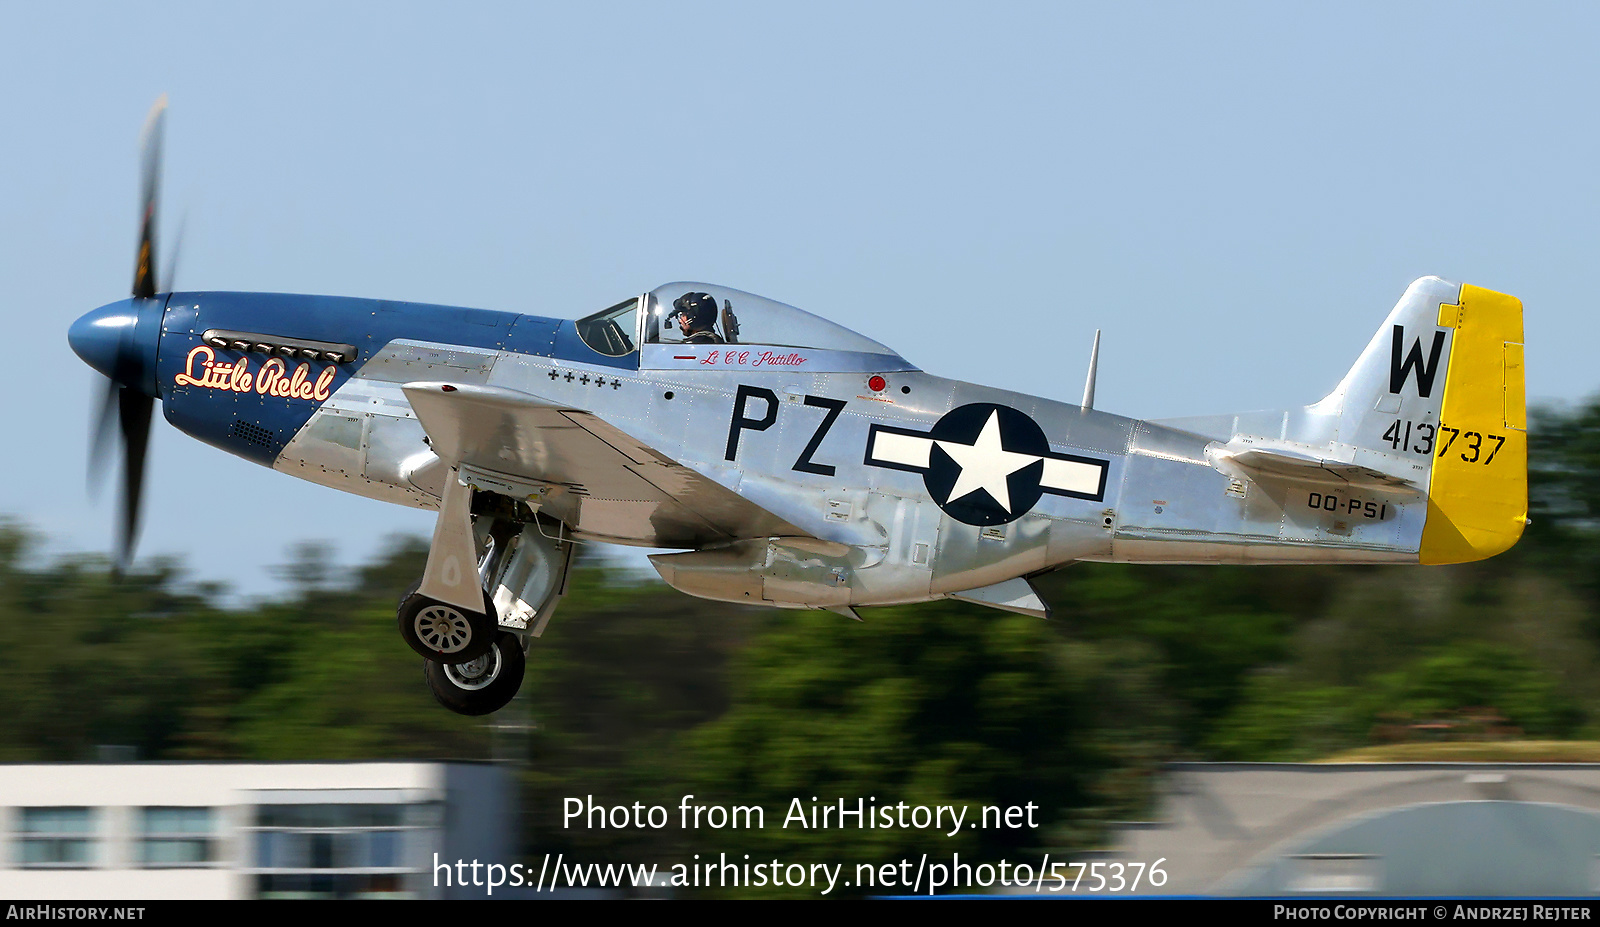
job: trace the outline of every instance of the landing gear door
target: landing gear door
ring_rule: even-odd
[[[537,638],[541,636],[566,588],[566,581],[575,545],[571,541],[547,535],[539,522],[525,525],[510,541],[504,557],[496,557],[498,573],[493,582],[493,598],[502,628]]]

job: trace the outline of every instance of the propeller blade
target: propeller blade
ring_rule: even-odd
[[[118,392],[118,415],[122,433],[124,453],[124,474],[116,564],[119,571],[124,570],[131,564],[138,528],[143,479],[154,399],[133,389],[121,388]]]
[[[159,290],[157,278],[156,249],[157,217],[165,114],[167,99],[164,93],[156,102],[149,113],[141,137],[141,229],[132,296],[146,298],[154,296]]]
[[[114,382],[97,376],[96,380],[104,380],[105,386],[100,406],[91,424],[90,449],[87,472],[87,487],[91,499],[97,498],[99,486],[104,482],[106,472],[111,465],[115,454],[112,444],[114,434],[117,428],[116,422],[119,388]]]
[[[172,237],[170,253],[165,270],[160,279],[165,282],[166,290],[171,292],[176,290],[177,272],[179,265],[179,260],[184,241],[188,217],[187,208],[180,217],[179,223],[176,234]]]
[[[106,364],[106,344],[96,344],[93,351],[101,362],[91,364],[110,376],[91,427],[88,479],[92,496],[114,456],[111,446],[113,429],[121,434],[123,466],[113,571],[120,575],[131,565],[138,533],[145,466],[155,398],[143,392],[141,366],[134,325],[119,325],[114,357]],[[157,276],[156,238],[166,98],[163,94],[150,110],[141,137],[141,211],[139,239],[132,295],[137,299],[148,299],[161,292]],[[168,272],[169,283],[176,267],[176,248]],[[134,304],[142,314],[150,304]]]

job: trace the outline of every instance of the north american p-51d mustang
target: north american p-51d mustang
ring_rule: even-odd
[[[146,132],[143,230],[132,297],[90,311],[70,328],[72,349],[111,380],[101,433],[117,415],[126,456],[119,561],[131,554],[153,400],[173,426],[223,450],[326,486],[439,513],[425,570],[397,611],[400,634],[425,660],[425,679],[441,704],[468,715],[501,708],[521,685],[525,648],[544,631],[564,590],[574,543],[602,542],[679,550],[650,557],[665,582],[692,595],[729,602],[836,611],[949,598],[1042,617],[1050,611],[1029,578],[1076,561],[1189,563],[1457,563],[1491,556],[1513,545],[1527,522],[1522,307],[1514,297],[1427,277],[1412,284],[1335,390],[1313,405],[1155,423],[1093,409],[1093,367],[1078,406],[925,374],[885,345],[790,306],[713,284],[670,283],[574,321],[509,312],[325,296],[162,291],[154,278],[160,108]]]

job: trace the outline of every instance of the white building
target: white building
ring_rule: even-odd
[[[0,764],[0,899],[158,899],[294,897],[484,897],[483,888],[435,887],[435,862],[514,863],[515,803],[510,774],[492,765],[413,762],[289,763],[149,763],[117,764]]]

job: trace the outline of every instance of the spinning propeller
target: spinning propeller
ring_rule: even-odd
[[[156,348],[166,299],[156,275],[157,224],[164,118],[167,100],[163,94],[150,111],[141,138],[141,214],[140,233],[131,299],[98,308],[76,321],[68,332],[71,345],[80,358],[109,378],[92,428],[89,473],[90,490],[103,478],[114,452],[111,448],[113,430],[120,433],[124,461],[116,538],[116,570],[125,570],[131,562],[138,529],[143,479],[154,402],[156,397],[155,370]],[[166,282],[170,287],[173,261]]]

